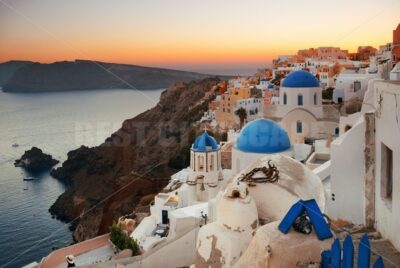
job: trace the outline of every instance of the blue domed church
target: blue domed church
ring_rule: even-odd
[[[291,73],[281,81],[281,86],[279,90],[279,104],[266,105],[264,108],[264,117],[271,118],[275,121],[279,122],[282,127],[286,130],[292,143],[302,143],[306,140],[324,139],[329,135],[334,135],[337,131],[340,114],[334,107],[322,105],[322,89],[318,80],[314,75],[307,71],[299,70]]]
[[[277,123],[268,119],[258,119],[248,123],[241,131],[232,150],[232,171],[237,173],[256,160],[267,155],[282,153],[288,155],[292,155],[292,150],[290,140],[287,132]]]

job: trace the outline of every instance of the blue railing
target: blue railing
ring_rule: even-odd
[[[294,204],[289,210],[278,226],[279,230],[285,234],[289,232],[296,220],[296,219],[305,214],[307,215],[312,226],[319,240],[322,240],[333,237],[332,232],[324,216],[315,200],[311,199],[312,200],[301,200]],[[346,237],[343,243],[343,251],[339,239],[335,239],[330,250],[324,251],[321,254],[321,268],[354,268],[354,247],[351,235],[349,233]],[[369,239],[366,233],[364,234],[359,243],[358,249],[357,268],[370,268],[370,263],[371,249]],[[379,256],[372,268],[383,268],[384,266],[382,258]]]
[[[354,247],[351,235],[349,233],[345,239],[343,243],[343,250],[341,246],[339,239],[335,239],[332,245],[330,250],[322,252],[321,257],[321,268],[354,268]],[[367,234],[364,234],[359,242],[358,251],[357,264],[357,268],[369,268],[371,260],[371,249],[369,239]],[[373,265],[373,268],[384,268],[383,260],[380,255]]]

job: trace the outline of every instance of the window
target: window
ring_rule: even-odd
[[[288,94],[284,93],[283,98],[283,104],[286,105],[287,103],[287,95]]]
[[[210,160],[210,171],[213,171],[214,169],[214,155],[211,155]]]
[[[314,105],[317,105],[317,95],[318,94],[314,93]]]
[[[361,88],[361,82],[359,81],[355,81],[353,86],[354,90],[354,92],[356,92],[360,90]]]
[[[297,133],[302,133],[302,122],[301,121],[297,121],[296,124]]]
[[[337,126],[335,129],[335,135],[338,136],[339,134],[339,129]]]
[[[297,97],[297,102],[298,106],[303,106],[303,95],[301,94],[300,93]]]
[[[391,201],[392,197],[393,185],[393,151],[383,143],[381,143],[381,197],[387,200]]]
[[[204,167],[204,157],[202,156],[198,156],[199,170],[202,171]]]

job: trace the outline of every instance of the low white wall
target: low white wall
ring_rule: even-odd
[[[330,177],[331,173],[331,161],[329,160],[313,170],[313,173],[320,177],[321,181],[323,181]],[[326,198],[330,198],[330,195],[329,197]]]
[[[350,221],[357,224],[364,224],[364,218],[364,158],[365,136],[365,122],[363,117],[351,129],[331,143],[331,196],[327,196],[327,207],[328,215],[332,218],[338,218]]]
[[[91,267],[112,267],[117,263],[125,265],[131,268],[161,267],[166,268],[187,267],[194,263],[195,259],[196,245],[197,234],[200,227],[197,227],[173,241],[169,242],[168,241],[141,255],[134,257],[97,265]]]

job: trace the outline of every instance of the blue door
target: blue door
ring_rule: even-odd
[[[162,210],[162,224],[167,224],[169,223],[168,212],[167,210]]]

